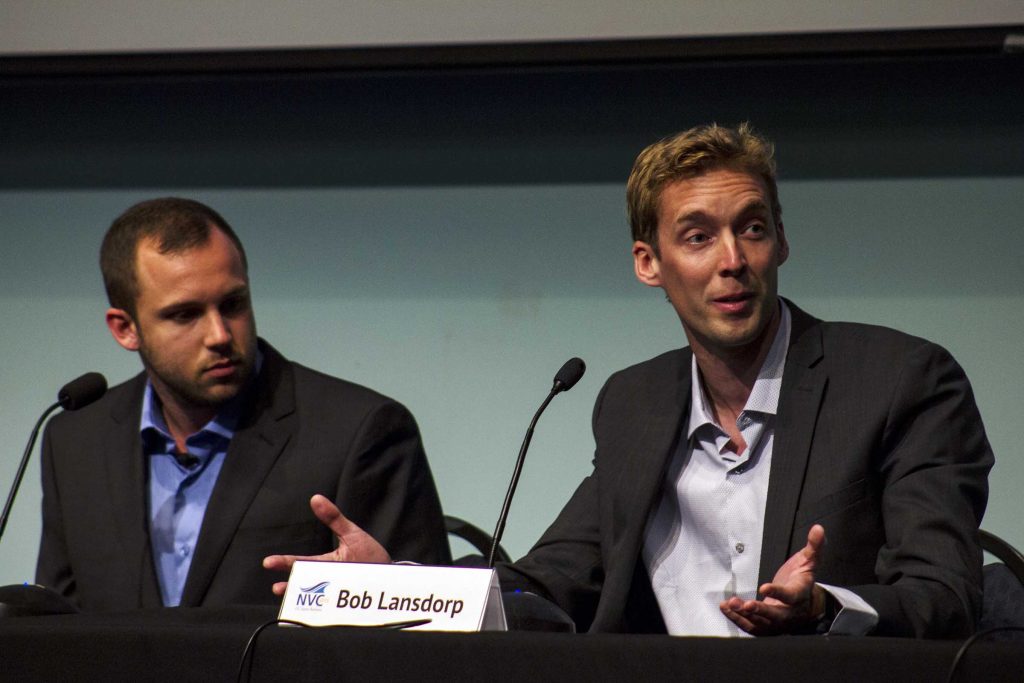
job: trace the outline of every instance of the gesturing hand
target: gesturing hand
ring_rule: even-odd
[[[315,561],[335,561],[373,563],[390,563],[391,559],[386,550],[376,540],[357,525],[343,515],[336,505],[323,495],[317,494],[310,499],[310,506],[315,516],[334,533],[338,545],[333,551],[316,556],[272,555],[263,559],[263,567],[270,570],[281,571],[289,571],[296,560]],[[286,592],[287,582],[276,582],[273,586],[274,594],[280,596]]]
[[[763,596],[762,600],[744,600],[735,596],[721,603],[720,608],[724,615],[745,631],[755,635],[774,635],[792,632],[816,620],[824,610],[825,600],[825,590],[815,584],[814,572],[818,561],[818,555],[825,542],[825,531],[821,525],[814,525],[809,531],[806,545],[786,561],[775,574],[772,582],[760,586],[759,593]]]

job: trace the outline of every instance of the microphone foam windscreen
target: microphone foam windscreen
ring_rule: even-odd
[[[102,397],[107,389],[107,383],[105,378],[101,373],[89,372],[73,380],[60,389],[58,396],[58,400],[62,408],[66,410],[76,410],[92,403]]]
[[[560,388],[561,391],[567,391],[575,385],[583,375],[586,369],[584,361],[578,357],[574,357],[565,362],[556,375],[554,381]]]

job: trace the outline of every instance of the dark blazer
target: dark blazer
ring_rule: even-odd
[[[993,458],[967,377],[948,353],[932,343],[885,328],[857,324],[820,322],[791,305],[792,329],[778,411],[765,518],[759,583],[767,582],[788,557],[802,547],[814,522],[825,526],[827,542],[816,576],[820,582],[853,589],[880,613],[876,634],[927,637],[958,637],[973,631],[980,608],[982,558],[977,533],[987,500],[987,477]],[[612,375],[598,396],[592,420],[596,443],[594,469],[535,547],[521,561],[502,569],[502,585],[534,590],[551,598],[571,614],[580,628],[595,631],[664,632],[664,625],[640,556],[645,530],[689,411],[692,355],[689,348],[670,352]]]
[[[261,561],[266,554],[320,554],[333,549],[334,537],[309,510],[309,497],[319,492],[333,499],[346,515],[380,541],[394,557],[438,565],[450,561],[441,508],[414,419],[402,405],[368,389],[291,363],[261,340],[264,362],[254,390],[247,393],[247,402],[207,507],[180,605],[277,604],[270,585],[284,576],[263,570]],[[42,459],[43,527],[36,582],[55,589],[89,611],[110,611],[162,605],[149,540],[147,464],[142,454],[139,427],[145,374],[115,387],[95,405],[56,417],[45,431]]]

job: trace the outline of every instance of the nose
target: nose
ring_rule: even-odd
[[[734,276],[742,273],[747,264],[740,242],[732,234],[727,234],[719,240],[720,250],[720,271],[722,275],[730,275]]]
[[[215,347],[227,345],[232,341],[232,333],[225,319],[219,311],[213,311],[207,317],[207,327],[205,337],[205,342],[208,347]]]

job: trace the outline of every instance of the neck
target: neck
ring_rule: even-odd
[[[690,341],[702,379],[703,386],[719,424],[731,424],[744,408],[764,362],[770,350],[781,321],[781,314],[776,310],[775,314],[757,339],[741,347],[711,350],[708,346]]]
[[[166,391],[162,391],[155,383],[154,388],[161,401],[160,409],[166,425],[176,445],[178,452],[183,453],[187,451],[186,444],[187,438],[198,432],[217,415],[217,408],[209,406],[186,405],[172,396],[168,396]]]

